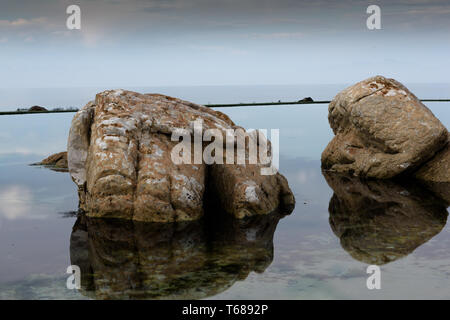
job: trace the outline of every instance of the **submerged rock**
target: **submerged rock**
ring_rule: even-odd
[[[208,222],[201,219],[196,221],[164,224],[132,221],[120,221],[116,219],[94,219],[84,216],[79,217],[73,228],[70,243],[70,252],[71,264],[78,265],[81,270],[81,293],[91,298],[100,299],[200,299],[213,296],[228,289],[237,281],[246,279],[251,272],[263,272],[273,261],[273,237],[280,215],[271,214],[255,216],[245,220],[233,218],[227,214],[219,223]]]
[[[39,165],[48,167],[53,170],[58,171],[67,172],[68,170],[67,152],[59,152],[61,153],[54,154],[46,158],[40,162],[32,164],[32,165],[41,166]]]
[[[327,170],[350,173],[358,176],[384,179],[406,174],[411,174],[447,146],[448,136],[447,130],[425,105],[402,84],[392,79],[387,79],[381,76],[377,76],[358,83],[346,89],[338,94],[329,105],[329,122],[335,136],[322,153],[322,167]],[[444,156],[438,158],[427,172],[420,175],[424,178],[434,180],[440,173],[448,168],[448,157]],[[448,178],[448,170],[445,173]]]
[[[68,160],[70,173],[79,190],[80,207],[91,217],[106,217],[130,219],[140,221],[166,222],[196,220],[203,215],[204,196],[207,186],[213,186],[210,195],[225,205],[229,214],[238,217],[266,214],[280,208],[292,211],[295,201],[285,179],[277,173],[272,176],[261,176],[262,165],[223,165],[219,164],[207,165],[202,161],[198,164],[175,164],[171,157],[172,150],[180,142],[171,140],[172,133],[187,132],[189,137],[195,134],[194,120],[202,120],[202,132],[207,129],[216,129],[225,135],[227,130],[239,128],[224,114],[197,104],[158,94],[142,94],[121,90],[98,93],[95,102],[90,102],[75,115],[70,130],[68,144]],[[193,148],[200,147],[201,152],[205,145],[194,144]]]
[[[417,248],[441,232],[446,223],[448,214],[446,208],[448,204],[414,181],[395,182],[390,180],[364,180],[358,177],[336,173],[324,172],[325,179],[334,192],[329,204],[329,223],[334,233],[340,240],[341,245],[354,259],[370,264],[382,265],[394,261],[411,253]]]

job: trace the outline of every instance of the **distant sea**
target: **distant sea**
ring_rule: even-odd
[[[327,105],[317,105],[269,106],[255,107],[217,108],[227,114],[240,125],[247,128],[268,129],[280,129],[280,154],[319,160],[321,152],[332,137],[332,133],[327,121]],[[285,101],[295,101],[309,96],[316,100],[330,100],[340,91],[350,84],[332,84],[327,85],[224,86],[149,87],[122,87],[126,89],[144,93],[160,93],[202,104]],[[25,115],[15,116],[0,116],[0,163],[6,160],[8,154],[22,155],[28,158],[37,158],[66,149],[67,136],[73,113],[62,114]],[[80,108],[95,97],[96,93],[112,88],[82,88],[0,89],[0,111],[14,110],[39,105],[50,109],[60,107],[71,107]],[[420,98],[450,98],[450,84],[404,84]],[[448,128],[450,123],[450,103],[428,103],[427,105]]]

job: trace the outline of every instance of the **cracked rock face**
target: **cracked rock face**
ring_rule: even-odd
[[[207,185],[217,186],[213,195],[222,203],[231,203],[227,210],[232,216],[241,217],[269,213],[280,207],[293,209],[294,199],[285,179],[278,173],[272,176],[261,176],[260,165],[250,169],[243,165],[231,165],[227,176],[222,172],[210,169],[203,161],[199,164],[175,164],[171,157],[171,150],[180,142],[171,140],[172,133],[181,129],[194,135],[193,121],[201,119],[203,130],[214,129],[224,132],[228,129],[238,129],[226,115],[197,104],[158,94],[142,94],[121,90],[98,93],[95,101],[89,103],[76,114],[72,122],[68,143],[68,161],[71,177],[78,187],[80,206],[89,216],[120,218],[142,221],[167,222],[195,220],[203,215],[203,200]],[[222,187],[231,185],[227,179],[238,185],[232,190]],[[241,187],[246,182],[252,190]],[[244,182],[241,178],[238,174],[246,178]],[[254,193],[258,197],[248,197]]]
[[[340,92],[329,105],[329,122],[335,136],[322,153],[322,167],[327,170],[351,173],[357,176],[379,178],[391,178],[398,175],[411,173],[425,163],[446,146],[448,138],[447,130],[425,105],[420,102],[418,98],[399,82],[380,76],[376,76],[358,83]]]

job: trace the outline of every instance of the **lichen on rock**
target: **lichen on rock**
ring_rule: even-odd
[[[122,90],[110,90],[97,94],[95,101],[89,103],[77,113],[72,121],[68,142],[68,160],[70,173],[79,190],[80,207],[91,217],[108,217],[130,219],[140,221],[167,222],[195,220],[203,216],[203,206],[206,186],[214,186],[214,196],[222,203],[227,204],[228,213],[236,217],[243,217],[258,214],[266,214],[281,208],[292,210],[295,201],[285,179],[278,173],[272,176],[263,176],[260,172],[262,165],[231,165],[196,163],[175,164],[171,157],[171,151],[178,142],[171,139],[172,133],[181,130],[194,135],[193,121],[201,120],[203,130],[216,129],[225,134],[227,130],[239,128],[223,113],[183,100],[158,94],[143,94]],[[259,195],[257,201],[244,201],[246,192],[241,183],[242,177],[255,183],[255,193]]]

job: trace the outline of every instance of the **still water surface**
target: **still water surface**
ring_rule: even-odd
[[[450,298],[450,228],[447,222],[447,207],[431,193],[413,182],[364,184],[359,181],[333,176],[324,176],[320,169],[320,154],[332,136],[327,120],[327,105],[295,107],[291,106],[220,109],[245,128],[280,129],[280,170],[288,180],[297,202],[294,212],[286,217],[274,216],[243,222],[224,221],[219,229],[210,230],[201,224],[157,225],[107,222],[102,224],[74,216],[78,202],[75,186],[68,174],[28,165],[51,153],[64,150],[72,114],[0,117],[0,299],[164,298],[266,299],[356,298]],[[157,91],[204,103],[299,99],[309,95],[317,99],[329,99],[346,85],[322,87],[217,88],[209,96],[197,88],[138,90],[149,92]],[[83,271],[82,290],[69,290],[66,286],[66,268],[73,263],[79,265]],[[369,264],[380,264],[382,275],[381,290],[368,290],[366,286],[366,269]],[[442,85],[435,92],[428,86],[410,88],[421,98],[440,98],[450,91],[448,86]],[[448,128],[450,123],[450,104],[428,104],[432,110]],[[52,93],[68,107],[73,97],[64,98],[65,93]],[[46,94],[36,91],[34,97],[51,102]],[[24,103],[37,104],[31,98]]]

